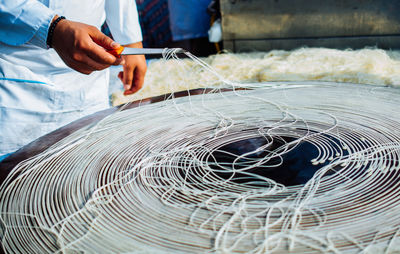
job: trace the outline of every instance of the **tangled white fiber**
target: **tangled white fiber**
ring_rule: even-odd
[[[122,110],[75,132],[40,154],[18,165],[0,188],[1,239],[4,250],[9,253],[271,253],[398,253],[400,249],[400,92],[395,88],[321,82],[288,82],[256,84],[236,84],[221,80],[221,86],[244,86],[249,89],[176,98],[131,109]]]
[[[241,54],[226,53],[215,55],[202,59],[226,79],[242,83],[246,82],[295,81],[311,80],[392,86],[400,86],[400,50],[391,51],[374,48],[366,48],[358,50],[343,50],[324,48],[300,48],[292,51],[274,50],[267,52],[239,53]],[[218,78],[212,75],[206,75],[203,69],[196,63],[187,58],[184,68],[173,60],[150,62],[144,86],[139,92],[125,97],[122,91],[114,91],[112,101],[114,106],[141,99],[177,91],[215,85],[213,81],[218,83]]]

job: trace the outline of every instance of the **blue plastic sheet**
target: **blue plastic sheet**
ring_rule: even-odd
[[[208,31],[210,27],[210,16],[207,12],[207,8],[211,1],[212,0],[169,0],[170,23],[172,35],[174,41],[189,39],[199,38],[208,36]]]

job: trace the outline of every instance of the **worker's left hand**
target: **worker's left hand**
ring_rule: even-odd
[[[144,82],[144,78],[147,68],[145,57],[144,55],[122,55],[123,59],[125,62],[123,65],[123,72],[118,73],[118,76],[124,85],[124,95],[132,94],[136,92],[142,88]],[[140,42],[127,45],[122,45],[125,47],[142,48],[142,43]]]

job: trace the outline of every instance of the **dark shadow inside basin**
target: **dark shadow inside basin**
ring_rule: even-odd
[[[263,137],[259,137],[233,142],[223,146],[213,152],[211,156],[206,161],[216,175],[225,179],[229,179],[234,182],[257,186],[261,187],[266,184],[265,178],[271,179],[278,183],[288,186],[298,185],[307,183],[321,167],[328,165],[329,161],[314,165],[312,160],[318,157],[319,153],[318,148],[313,144],[307,141],[293,142],[297,139],[287,136],[280,136],[269,140]],[[333,146],[339,144],[335,138],[328,137]],[[269,143],[271,143],[264,149],[257,151],[257,149],[264,146]],[[334,173],[333,169],[324,175],[330,175]],[[289,148],[284,152],[282,152],[288,144]],[[257,164],[261,159],[265,159],[261,163]],[[279,157],[276,153],[280,153]]]

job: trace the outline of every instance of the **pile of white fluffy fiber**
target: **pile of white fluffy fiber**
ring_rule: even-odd
[[[275,50],[268,52],[243,53],[239,54],[226,53],[215,55],[202,59],[227,80],[245,82],[282,81],[293,81],[314,80],[368,84],[396,86],[400,86],[400,51],[389,51],[368,48],[359,50],[341,50],[322,48],[302,48],[292,51]],[[168,60],[153,61],[149,64],[144,86],[138,93],[128,96],[124,96],[122,91],[115,92],[112,97],[114,106],[128,102],[173,92],[203,87],[211,87],[221,83],[219,78],[210,74],[191,60],[187,59],[180,60],[172,59]]]

